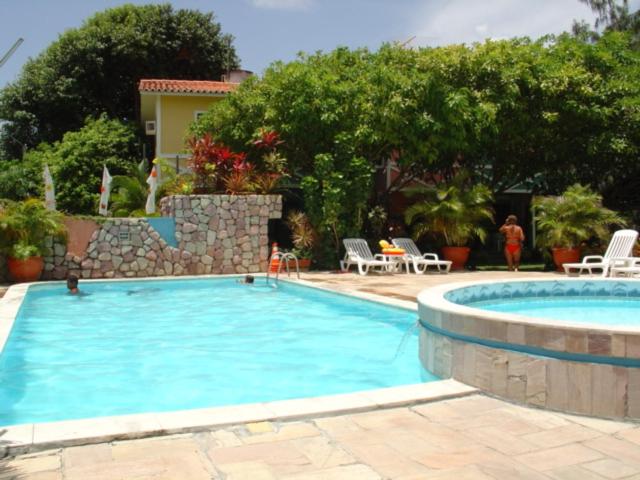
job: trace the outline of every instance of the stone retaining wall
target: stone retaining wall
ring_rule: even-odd
[[[282,200],[280,195],[198,195],[196,196],[173,196],[164,198],[160,201],[162,216],[175,216],[178,248],[191,254],[190,273],[198,274],[213,273],[249,273],[266,271],[269,255],[268,220],[282,218]]]
[[[111,278],[220,273],[244,273],[266,271],[269,254],[268,223],[269,219],[281,218],[282,210],[281,195],[202,195],[198,196],[174,196],[161,199],[162,215],[175,217],[178,248],[170,247],[146,220],[141,218],[128,218],[108,219],[101,225],[96,224],[84,253],[68,252],[66,243],[48,241],[48,251],[44,254],[45,268],[41,279],[65,279],[71,272],[82,278]]]
[[[134,218],[109,219],[101,226],[96,225],[96,229],[92,235],[85,253],[81,256],[68,253],[66,244],[50,241],[44,257],[45,267],[42,279],[65,279],[70,272],[82,278],[111,278],[179,275],[188,273],[192,255],[169,246],[149,224],[146,220]]]

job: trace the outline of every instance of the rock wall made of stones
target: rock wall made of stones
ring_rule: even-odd
[[[86,252],[81,257],[67,252],[66,244],[50,240],[44,257],[45,265],[42,279],[63,279],[72,273],[82,278],[114,278],[177,275],[186,274],[191,264],[191,254],[169,246],[149,224],[145,219],[129,218],[110,219],[96,229],[89,242]]]
[[[222,273],[227,274],[266,271],[269,255],[268,220],[282,218],[282,199],[280,195],[198,195],[196,196],[172,196],[163,198],[160,203],[162,215],[175,217],[178,248],[191,255],[191,262],[187,267],[188,273],[196,274]]]

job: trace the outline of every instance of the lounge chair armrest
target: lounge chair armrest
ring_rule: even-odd
[[[379,260],[387,261],[386,260],[385,255],[378,253],[379,254],[374,254],[374,259]]]
[[[613,257],[609,259],[610,266],[617,266],[622,267],[635,266],[640,264],[640,258],[634,257]]]
[[[599,255],[590,255],[583,257],[582,262],[583,263],[587,263],[591,262],[595,263],[604,261],[604,257]]]
[[[434,253],[424,253],[422,256],[422,258],[426,259],[430,259],[438,261],[439,259],[438,255]]]

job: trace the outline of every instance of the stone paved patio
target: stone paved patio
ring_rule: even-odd
[[[406,407],[293,422],[244,424],[212,431],[66,448],[4,459],[0,463],[0,479],[70,480],[125,479],[215,479],[236,480],[289,479],[293,480],[372,479],[554,479],[559,480],[640,479],[640,425],[573,416],[518,406],[482,395]],[[343,291],[355,290],[410,300],[423,288],[442,282],[499,279],[542,275],[529,273],[466,272],[447,275],[376,275],[361,277],[351,274],[311,273],[303,277],[319,285]]]
[[[640,479],[640,426],[565,415],[516,406],[481,395],[403,408],[277,424],[267,422],[241,425],[216,431],[66,448],[3,460],[0,469],[0,479],[69,480],[162,479],[208,480],[212,479],[243,480],[287,479],[292,480],[457,479],[552,479],[561,480]]]

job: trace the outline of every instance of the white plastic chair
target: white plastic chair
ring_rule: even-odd
[[[392,243],[397,247],[405,250],[405,256],[408,262],[413,265],[416,274],[422,274],[431,266],[435,266],[440,273],[449,273],[452,263],[451,261],[445,260],[440,260],[437,254],[433,253],[426,253],[422,254],[414,242],[411,238],[393,238]],[[409,272],[409,268],[407,266],[407,272]]]
[[[634,230],[620,230],[615,232],[604,255],[593,255],[585,256],[580,263],[568,263],[562,264],[567,275],[579,275],[584,271],[588,271],[591,277],[593,274],[593,269],[602,270],[601,276],[605,277],[609,274],[611,267],[624,267],[628,265],[632,258],[632,252],[638,237],[638,232]]]
[[[371,267],[379,267],[380,271],[385,270],[389,272],[396,267],[395,263],[388,260],[381,254],[373,255],[367,243],[364,239],[352,238],[347,238],[342,240],[346,250],[344,258],[340,263],[340,267],[342,271],[347,272],[352,265],[357,265],[358,269],[360,275],[366,275]]]
[[[631,258],[628,263],[624,266],[612,266],[610,269],[610,273],[611,277],[629,277],[631,278],[640,277],[640,258]]]

